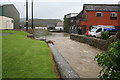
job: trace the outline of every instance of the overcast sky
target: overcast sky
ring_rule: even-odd
[[[34,0],[34,18],[37,18],[42,19],[40,18],[44,19],[42,18],[47,19],[63,19],[64,15],[70,13],[78,13],[82,10],[83,6],[83,4],[118,4],[118,3],[120,0]],[[2,4],[14,4],[15,6],[18,10],[20,14],[21,19],[22,18],[25,18],[25,1],[27,0],[0,0]],[[31,0],[29,0],[29,18],[31,18]]]

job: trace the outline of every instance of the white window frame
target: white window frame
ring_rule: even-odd
[[[73,18],[71,21],[72,22],[74,22]]]
[[[110,15],[110,17],[117,17],[117,13],[115,12],[111,12]],[[112,16],[112,14],[115,14],[115,16]]]
[[[101,12],[96,12],[96,17],[102,17],[103,15],[103,13]],[[101,13],[101,16],[97,16],[97,13]]]

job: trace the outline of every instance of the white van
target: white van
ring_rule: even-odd
[[[99,26],[94,26],[94,28],[90,30],[89,35],[93,37],[101,37],[101,31],[116,30],[115,27],[116,26],[109,26],[97,25]]]

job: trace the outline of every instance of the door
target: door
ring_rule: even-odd
[[[101,37],[101,34],[102,28],[99,28],[96,32],[96,37]]]
[[[9,21],[7,19],[6,24],[6,29],[9,29]]]

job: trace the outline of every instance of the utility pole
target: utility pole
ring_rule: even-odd
[[[32,13],[32,29],[34,29],[33,22],[33,0],[32,1],[32,11],[31,9]]]
[[[26,31],[28,31],[28,0],[26,0]]]

